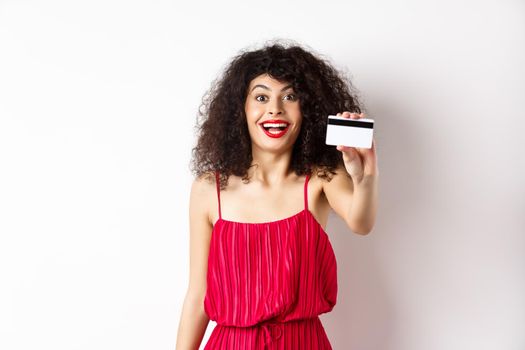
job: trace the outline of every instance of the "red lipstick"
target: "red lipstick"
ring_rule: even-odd
[[[276,119],[272,119],[259,123],[259,124],[262,129],[267,136],[274,138],[279,138],[286,134],[286,133],[289,128],[289,123],[283,120]],[[266,128],[262,125],[267,125],[270,124],[274,124],[269,126],[266,127]]]

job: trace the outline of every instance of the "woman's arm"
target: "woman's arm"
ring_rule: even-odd
[[[353,232],[364,235],[370,233],[373,228],[375,221],[377,209],[378,193],[378,177],[379,173],[377,163],[375,140],[372,140],[372,146],[370,149],[341,146],[337,146],[337,149],[342,152],[344,165],[337,169],[337,173],[331,181],[323,183],[323,190],[331,206],[338,215],[344,219],[347,225]],[[364,113],[358,114],[345,111],[336,115],[352,119],[357,119],[364,117]]]
[[[206,279],[209,249],[212,229],[208,214],[210,198],[210,184],[203,178],[195,179],[191,187],[189,216],[190,220],[190,252],[189,283],[182,310],[179,324],[176,345],[176,350],[198,350],[209,322],[209,318],[204,311],[204,298],[206,291]]]
[[[331,207],[345,222],[352,232],[363,235],[369,234],[374,226],[377,208],[378,186],[378,176],[367,175],[362,178],[361,182],[357,183],[348,174],[345,168],[342,166],[336,169],[337,174],[329,182],[323,181],[323,190]]]

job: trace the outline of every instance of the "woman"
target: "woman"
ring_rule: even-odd
[[[378,190],[378,171],[374,141],[371,149],[325,145],[327,116],[333,114],[354,119],[363,118],[358,101],[350,90],[350,83],[328,63],[298,45],[272,44],[260,49],[241,53],[232,60],[203,101],[200,116],[197,145],[193,150],[193,171],[196,176],[190,193],[190,279],[178,329],[177,350],[198,349],[210,319],[217,323],[204,349],[332,349],[318,315],[333,310],[337,296],[337,272],[335,257],[325,229],[330,207],[344,220],[353,232],[364,235],[371,231],[375,220]]]

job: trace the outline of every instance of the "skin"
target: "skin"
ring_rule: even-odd
[[[302,121],[300,104],[291,87],[266,75],[261,75],[250,81],[245,104],[246,119],[252,142],[253,167],[249,168],[250,182],[245,184],[237,176],[231,176],[226,190],[221,190],[221,211],[223,219],[232,221],[254,223],[274,221],[289,217],[304,209],[303,189],[305,176],[299,177],[288,170],[294,143],[298,136]],[[373,147],[369,149],[336,146],[343,155],[344,165],[339,168],[330,182],[317,177],[314,171],[308,185],[308,209],[324,229],[326,225],[330,209],[334,210],[354,233],[365,235],[372,230],[376,215],[378,186],[378,174],[375,145],[373,141]],[[190,278],[179,325],[176,350],[198,349],[209,322],[203,306],[206,289],[206,279],[209,247],[213,226],[219,217],[215,179],[214,174],[208,174],[195,180],[192,184],[190,196]],[[282,138],[272,138],[266,135],[258,123],[274,118],[282,119],[291,123],[288,131]],[[337,115],[353,119],[363,118],[365,114],[355,114],[345,111]],[[258,203],[254,207],[245,203]]]

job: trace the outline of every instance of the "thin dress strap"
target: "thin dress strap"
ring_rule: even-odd
[[[308,210],[308,200],[307,189],[309,178],[309,174],[307,174],[306,177],[304,187],[304,196],[305,210],[309,211]]]
[[[218,210],[219,218],[222,219],[221,213],[220,196],[220,186],[219,173],[220,172],[216,171],[216,184],[217,192],[218,206]]]

